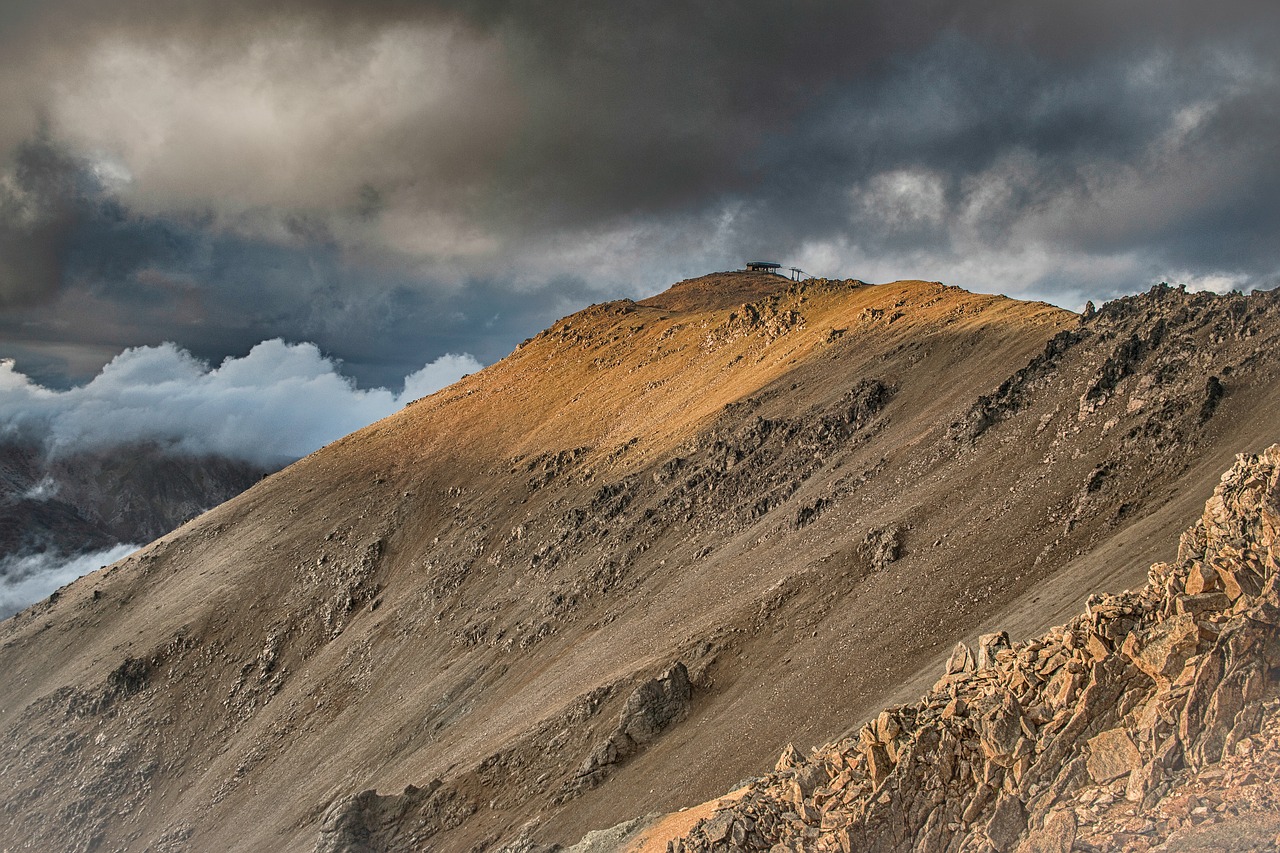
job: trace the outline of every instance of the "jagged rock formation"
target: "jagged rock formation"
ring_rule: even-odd
[[[650,300],[601,304],[563,319],[496,364],[310,456],[113,566],[0,624],[0,816],[0,845],[16,849],[478,849],[545,849],[630,818],[703,801],[764,766],[786,744],[831,741],[853,720],[920,694],[956,644],[1002,628],[1017,638],[1038,634],[1082,607],[1086,592],[1130,588],[1199,512],[1203,496],[1237,452],[1280,442],[1280,296],[1188,294],[1167,287],[1104,306],[1087,320],[1052,306],[977,295],[929,282],[784,281],[773,275],[725,274],[687,281]]]
[[[1280,819],[1280,445],[1257,456],[1243,456],[1223,477],[1200,520],[1182,536],[1175,564],[1155,563],[1143,589],[1089,598],[1086,612],[1034,639],[1011,643],[1003,632],[983,635],[976,655],[962,643],[953,651],[944,675],[918,703],[885,710],[852,737],[818,749],[806,759],[788,749],[773,773],[749,784],[738,800],[667,846],[670,851],[767,850],[862,851],[1038,851],[1146,850],[1222,823],[1214,850],[1274,850]]]
[[[678,662],[658,677],[642,684],[629,696],[621,712],[616,729],[590,753],[578,771],[576,782],[588,787],[601,785],[615,766],[633,755],[671,725],[687,715],[691,702],[693,688],[689,680],[688,670],[682,662]]]

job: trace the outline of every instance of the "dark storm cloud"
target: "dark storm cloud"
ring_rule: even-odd
[[[13,152],[7,169],[0,169],[0,306],[29,303],[47,297],[57,289],[63,254],[67,248],[70,235],[79,222],[86,202],[97,190],[83,165],[50,141],[45,132],[34,139],[24,142]]]
[[[1221,69],[1211,69],[1215,55],[1171,56],[1164,54],[1110,58],[1077,68],[1060,67],[1030,53],[996,54],[983,45],[953,35],[884,69],[864,87],[833,93],[829,101],[816,104],[800,138],[778,139],[767,153],[766,172],[787,174],[791,196],[800,199],[785,219],[801,236],[821,227],[840,194],[862,181],[904,169],[930,173],[940,182],[948,208],[958,207],[982,187],[981,179],[1014,154],[1025,164],[1009,197],[985,214],[981,224],[993,240],[1027,212],[1053,201],[1114,188],[1114,183],[1088,184],[1089,179],[1115,179],[1120,172],[1150,178],[1147,189],[1158,189],[1177,177],[1159,172],[1180,159],[1232,159],[1242,168],[1223,189],[1236,194],[1275,174],[1267,156],[1241,155],[1240,145],[1273,147],[1275,81],[1238,95]],[[1163,226],[1158,216],[1129,218],[1121,232],[1108,223],[1105,234],[1091,233],[1084,222],[1073,236],[1085,243],[1149,236]],[[1184,111],[1205,110],[1183,140],[1171,138]],[[1245,134],[1220,126],[1224,116],[1243,112],[1253,124]],[[900,232],[891,216],[877,236],[888,241]],[[862,225],[878,227],[873,216]]]
[[[366,265],[348,263],[332,241],[318,237],[283,244],[212,227],[206,217],[155,217],[132,212],[85,179],[75,178],[68,181],[83,188],[71,206],[61,252],[45,271],[43,301],[0,312],[0,338],[6,350],[36,382],[57,386],[89,380],[105,362],[127,347],[178,340],[199,358],[215,362],[274,337],[310,342],[340,358],[342,370],[368,387],[398,387],[406,374],[426,361],[462,351],[489,364],[507,354],[515,343],[599,295],[580,278],[561,274],[548,280],[526,283],[514,298],[510,282],[474,276],[461,285],[426,286],[408,264],[388,262]]]
[[[1102,296],[1142,287],[1153,277],[1230,275],[1240,285],[1274,286],[1280,265],[1274,238],[1280,218],[1275,198],[1280,72],[1272,45],[1280,30],[1278,9],[1240,1],[1206,12],[1200,3],[946,4],[747,6],[724,15],[700,6],[662,15],[575,10],[558,16],[543,8],[510,12],[496,30],[513,34],[535,109],[508,167],[511,185],[536,188],[508,209],[525,223],[548,221],[528,214],[540,205],[558,224],[617,219],[706,223],[728,209],[735,219],[718,244],[735,261],[762,246],[781,255],[839,265],[819,272],[858,274],[851,264],[868,263],[882,277],[924,275],[955,280],[947,271],[998,253],[1009,266],[994,282],[968,277],[958,283],[1053,294],[1062,277]]]
[[[1280,272],[1278,183],[1280,6],[1252,2],[1015,3],[873,2],[610,4],[547,2],[310,2],[69,0],[6,4],[0,15],[0,269],[3,299],[27,306],[0,317],[0,336],[49,369],[128,345],[173,339],[210,360],[270,337],[315,341],[364,381],[386,384],[444,351],[470,352],[489,362],[557,315],[590,301],[644,292],[763,253],[820,273],[880,280],[911,275],[1051,299],[1071,306],[1173,277],[1210,287],[1272,285]]]

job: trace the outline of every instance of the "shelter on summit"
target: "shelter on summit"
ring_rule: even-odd
[[[746,271],[770,272],[774,272],[780,269],[781,265],[777,263],[761,261],[749,261],[746,265]]]

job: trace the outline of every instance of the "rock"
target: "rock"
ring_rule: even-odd
[[[1193,595],[1189,594],[1178,596],[1175,601],[1176,612],[1180,614],[1189,614],[1194,616],[1226,610],[1231,601],[1225,592],[1219,591],[1210,591]]]
[[[975,659],[969,647],[963,642],[958,642],[955,647],[946,665],[946,674],[953,674],[973,671],[975,667]]]
[[[685,665],[681,662],[677,662],[657,678],[640,685],[629,697],[621,713],[618,729],[638,744],[646,744],[672,723],[684,716],[691,702],[692,688]]]
[[[1234,602],[1243,595],[1255,597],[1261,593],[1261,585],[1259,576],[1254,572],[1246,567],[1238,565],[1216,565],[1215,572],[1221,581],[1221,587],[1229,601]]]
[[[801,799],[807,799],[811,797],[816,789],[829,778],[823,766],[820,762],[807,762],[795,770],[794,780],[799,790]]]
[[[1079,673],[1075,673],[1064,667],[1054,675],[1045,691],[1045,695],[1052,708],[1063,708],[1068,706],[1075,696],[1080,686],[1081,678]]]
[[[335,802],[330,807],[322,818],[315,853],[363,853],[372,849],[368,845],[371,835],[366,812],[378,797],[375,790],[367,790]]]
[[[1012,756],[1023,734],[1023,716],[1019,705],[1010,694],[1006,696],[1000,707],[984,721],[981,731],[981,746],[984,754],[988,760],[1003,764],[1005,759]]]
[[[962,822],[968,824],[976,820],[985,808],[993,793],[990,785],[983,783],[978,785],[969,804],[960,816]]]
[[[782,771],[798,767],[802,763],[803,758],[792,743],[788,743],[782,752],[775,766],[775,771]]]
[[[867,757],[870,775],[874,785],[879,786],[887,776],[893,765],[883,744],[875,743],[867,749]]]
[[[1084,648],[1087,659],[1091,662],[1098,662],[1103,660],[1109,655],[1110,650],[1106,643],[1098,635],[1090,633],[1086,638]]]
[[[878,716],[876,722],[876,730],[879,741],[887,744],[896,738],[903,731],[895,714],[887,710],[881,712]]]
[[[1136,770],[1142,763],[1141,754],[1124,728],[1118,727],[1101,733],[1089,739],[1087,767],[1089,775],[1096,784],[1104,784]]]
[[[334,801],[322,817],[314,853],[360,853],[403,848],[408,840],[400,834],[403,828],[398,822],[406,815],[425,812],[434,813],[444,804],[457,805],[461,800],[454,791],[443,789],[440,779],[433,779],[424,786],[407,786],[402,794],[380,795],[372,788]],[[429,830],[419,841],[430,835]]]
[[[1020,837],[1026,828],[1027,816],[1022,803],[1018,798],[1007,793],[1002,793],[996,802],[991,819],[984,831],[987,837],[997,850],[1013,850]]]
[[[1023,843],[1018,849],[1017,853],[1071,853],[1076,839],[1077,825],[1074,813],[1069,809],[1060,809],[1051,813],[1040,829],[1031,832]]]
[[[1197,595],[1201,593],[1215,590],[1221,588],[1218,573],[1211,568],[1198,561],[1192,561],[1185,585],[1185,592],[1189,595]]]
[[[901,529],[896,526],[890,526],[886,528],[873,528],[866,533],[861,542],[862,551],[871,566],[877,570],[883,570],[902,556],[902,542]]]
[[[735,817],[731,811],[724,811],[701,824],[708,841],[713,843],[728,840],[732,832]]]
[[[781,787],[781,794],[783,799],[790,804],[792,809],[797,809],[804,803],[805,795],[800,785],[794,778],[782,782]]]
[[[684,717],[691,703],[692,687],[685,664],[678,661],[659,676],[639,685],[628,698],[620,714],[616,728],[602,741],[595,746],[579,767],[576,774],[577,785],[593,787],[603,782],[613,766],[624,761],[654,739],[671,725]]]
[[[1001,631],[981,635],[979,639],[979,646],[977,658],[977,669],[982,670],[995,665],[996,653],[1011,646],[1007,632]]]
[[[918,704],[887,709],[861,728],[859,734],[804,757],[789,751],[774,775],[733,807],[755,833],[693,845],[680,849],[708,853],[724,850],[949,850],[967,853],[1068,853],[1073,850],[1160,849],[1174,831],[1227,821],[1249,807],[1271,820],[1280,807],[1274,784],[1280,761],[1280,699],[1274,698],[1274,674],[1280,667],[1280,563],[1280,446],[1261,457],[1243,457],[1225,477],[1196,526],[1183,537],[1178,564],[1153,566],[1142,591],[1090,597],[1085,614],[1013,649],[1002,631],[981,636],[976,656],[961,643],[951,652],[944,675]]]
[[[1187,658],[1194,653],[1199,643],[1200,633],[1194,616],[1184,613],[1160,623],[1144,635],[1132,631],[1123,642],[1122,651],[1136,666],[1159,684],[1164,684],[1180,673]]]

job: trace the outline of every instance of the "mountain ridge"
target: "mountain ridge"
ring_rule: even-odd
[[[1018,609],[1031,634],[1101,585],[1125,589],[1195,515],[1197,497],[1236,454],[1280,439],[1265,411],[1280,399],[1275,295],[1218,296],[1158,288],[1083,319],[1056,307],[970,294],[934,283],[786,282],[767,276],[762,297],[703,310],[709,280],[681,288],[679,305],[610,302],[564,318],[496,364],[310,456],[118,564],[0,625],[0,658],[13,688],[3,700],[7,775],[43,795],[8,800],[0,838],[13,845],[101,838],[123,847],[312,849],[327,816],[362,790],[413,791],[400,818],[421,821],[422,842],[455,849],[492,848],[518,837],[565,844],[636,814],[704,801],[750,773],[788,741],[827,741],[1005,610]],[[634,695],[679,662],[689,675],[689,699],[643,744],[615,721]],[[102,756],[115,747],[147,773],[127,775]],[[1033,600],[1058,583],[1062,600]]]

